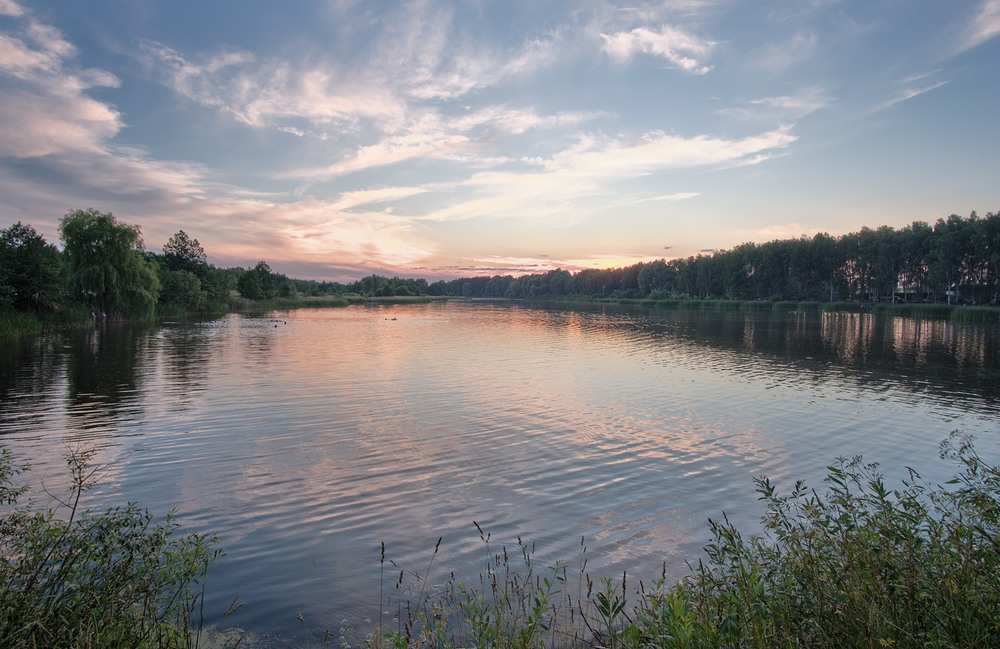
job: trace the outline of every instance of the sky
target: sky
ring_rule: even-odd
[[[542,0],[469,1],[260,0],[0,0],[0,228],[21,220],[58,244],[58,220],[72,210],[92,207],[141,228],[146,248],[157,252],[178,229],[199,240],[214,265],[227,267],[267,261],[273,270],[298,278],[348,281],[372,274],[434,279],[614,267],[823,232],[836,234],[1000,209],[1000,0],[679,0],[618,2]]]

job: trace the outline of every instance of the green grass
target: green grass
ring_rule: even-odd
[[[953,310],[950,316],[951,321],[960,324],[1000,324],[1000,308],[985,306],[961,306]]]
[[[427,296],[429,295],[415,296],[363,296],[352,294],[345,296],[350,304],[368,304],[391,305],[418,304],[429,303],[436,300],[442,301],[450,298]]]
[[[59,328],[69,328],[93,325],[93,321],[90,317],[89,310],[82,308],[64,309],[41,314],[31,312],[9,311],[0,311],[0,341],[13,341],[23,338],[41,334]]]
[[[380,621],[366,645],[374,649],[489,647],[517,649],[540,647],[601,647],[606,649],[828,647],[853,648],[914,647],[1000,647],[1000,469],[979,457],[969,439],[955,433],[942,444],[942,456],[958,463],[957,476],[944,486],[928,486],[911,470],[898,488],[889,487],[876,466],[857,458],[841,459],[828,468],[825,490],[817,491],[800,482],[782,496],[766,477],[755,482],[766,509],[763,535],[745,535],[725,518],[709,522],[713,539],[690,576],[672,585],[661,577],[651,582],[603,579],[595,585],[586,574],[584,560],[576,577],[562,563],[540,569],[533,565],[530,548],[520,541],[514,551],[490,546],[489,536],[479,529],[487,558],[485,571],[472,584],[452,578],[431,597],[428,587],[433,557],[421,577],[417,599],[399,598],[395,623]],[[401,571],[395,592],[404,581]]]
[[[341,307],[349,306],[351,302],[347,297],[339,296],[323,296],[317,297],[303,296],[291,298],[278,298],[258,300],[251,300],[234,294],[230,296],[228,307],[229,312],[244,313],[254,313],[270,311],[304,308]]]
[[[27,313],[11,311],[0,312],[0,340],[11,341],[16,340],[24,336],[41,334],[45,329],[45,324],[43,320],[33,313]]]

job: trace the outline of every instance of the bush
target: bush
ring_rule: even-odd
[[[96,514],[80,510],[80,499],[95,472],[88,464],[91,453],[73,452],[66,458],[72,477],[68,500],[60,501],[68,510],[68,519],[60,520],[51,509],[41,512],[17,504],[27,489],[15,487],[12,479],[27,467],[15,467],[7,449],[0,451],[0,499],[6,507],[0,519],[0,647],[192,647],[195,616],[201,594],[197,587],[210,562],[219,555],[215,538],[197,534],[178,534],[178,526],[169,515],[164,522],[132,503]]]
[[[766,503],[765,536],[746,538],[726,520],[711,523],[714,540],[706,549],[708,557],[691,578],[647,600],[653,604],[637,614],[637,619],[651,621],[642,627],[642,637],[663,642],[666,634],[676,639],[665,646],[720,647],[947,647],[1000,646],[1000,498],[1000,470],[980,460],[969,439],[955,434],[942,445],[942,455],[959,461],[964,468],[949,488],[928,488],[913,471],[900,489],[888,489],[876,465],[862,463],[861,458],[840,461],[829,468],[827,493],[820,495],[799,482],[788,496],[779,496],[767,478],[757,480],[759,494]],[[689,643],[677,642],[679,628],[685,629]]]

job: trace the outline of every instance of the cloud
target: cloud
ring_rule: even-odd
[[[779,240],[795,239],[803,235],[812,236],[824,231],[815,227],[809,227],[791,221],[790,223],[770,225],[755,229],[730,230],[727,238],[744,242],[750,241],[758,243]]]
[[[425,113],[422,120],[415,122],[403,133],[387,135],[371,144],[363,145],[334,163],[317,167],[293,170],[278,175],[283,178],[300,178],[323,179],[415,159],[433,159],[492,166],[509,162],[509,158],[484,155],[485,149],[497,136],[520,135],[531,130],[559,128],[576,125],[595,119],[600,113],[576,112],[564,112],[553,115],[538,115],[535,111],[496,105],[482,108],[460,117],[446,118],[432,111]]]
[[[307,212],[313,222],[303,225],[292,225],[284,227],[280,232],[292,248],[283,255],[284,259],[318,258],[337,259],[338,263],[355,263],[379,266],[410,266],[431,255],[437,250],[435,245],[420,242],[412,233],[408,223],[393,220],[380,213],[369,212],[348,217],[341,213],[324,214],[331,211],[327,205],[307,204],[279,207],[281,218],[287,218],[290,212],[297,215]]]
[[[535,37],[508,51],[493,51],[471,38],[455,37],[451,10],[433,8],[426,2],[418,2],[380,22],[380,31],[350,59],[331,59],[320,55],[303,57],[298,63],[274,58],[259,61],[250,52],[234,51],[187,57],[169,46],[151,41],[144,44],[149,64],[165,86],[203,106],[216,108],[251,127],[272,128],[299,135],[324,138],[375,131],[387,136],[418,132],[429,117],[441,121],[438,111],[443,103],[458,100],[473,91],[493,86],[507,79],[524,77],[558,60],[558,35]]]
[[[613,60],[620,63],[626,62],[640,54],[652,55],[667,60],[672,67],[696,74],[707,74],[713,67],[704,63],[715,43],[697,37],[680,28],[669,25],[662,25],[656,31],[646,27],[638,27],[630,31],[621,31],[611,34],[601,34],[603,51]]]
[[[581,219],[599,203],[607,206],[635,202],[635,198],[622,201],[620,185],[623,181],[666,170],[699,167],[722,167],[756,164],[773,156],[796,140],[789,127],[780,127],[772,131],[732,140],[703,135],[687,138],[657,132],[649,133],[631,143],[588,135],[581,136],[576,144],[548,158],[527,161],[534,167],[518,171],[486,171],[478,173],[453,187],[471,192],[475,197],[432,211],[422,218],[435,221],[465,220],[475,218],[519,217],[544,226],[568,225]],[[695,193],[682,192],[649,200],[679,200],[694,197]]]
[[[390,187],[378,189],[351,191],[343,194],[336,203],[339,208],[346,209],[358,206],[392,202],[424,193],[429,190],[419,187]]]
[[[579,125],[597,118],[602,113],[579,111],[573,112],[569,111],[548,115],[539,115],[535,110],[517,108],[502,104],[483,107],[464,116],[448,120],[447,127],[460,132],[468,132],[485,127],[504,134],[521,134],[534,129],[544,129]]]
[[[5,15],[17,17],[24,14],[24,10],[16,3],[12,0],[0,0],[0,15]]]
[[[620,204],[625,205],[638,204],[654,202],[671,202],[691,199],[701,196],[703,192],[678,192],[678,193],[659,195],[624,201]],[[665,249],[669,249],[668,245]]]
[[[1000,0],[984,0],[963,30],[957,43],[957,53],[973,48],[987,41],[1000,34]]]
[[[877,112],[889,109],[900,103],[919,96],[946,85],[947,81],[938,81],[928,80],[929,74],[921,74],[902,80],[901,84],[905,86],[896,92],[891,98],[875,107],[871,112]]]
[[[102,150],[106,141],[122,128],[118,113],[106,105],[79,95],[72,94],[42,93],[22,90],[5,92],[0,97],[0,123],[4,123],[5,135],[0,140],[0,155],[16,158],[28,158],[82,151],[94,152]]]
[[[720,109],[716,113],[743,119],[762,119],[772,121],[793,121],[798,120],[812,113],[830,106],[834,101],[823,88],[816,86],[811,86],[799,90],[796,94],[761,98],[750,100],[744,107]]]
[[[750,54],[749,65],[754,68],[762,69],[775,73],[780,72],[811,57],[816,51],[819,39],[815,33],[810,31],[799,31],[783,42],[770,43]]]
[[[21,159],[78,152],[97,152],[103,150],[106,142],[117,134],[123,126],[118,112],[111,106],[88,97],[84,92],[93,87],[118,87],[121,81],[106,71],[79,68],[73,60],[77,50],[55,28],[41,24],[26,16],[27,20],[19,33],[11,32],[0,34],[0,77],[4,84],[4,91],[0,96],[0,120],[4,125],[5,136],[0,142],[0,155]],[[9,4],[3,8],[8,15],[17,15]]]
[[[687,138],[656,132],[647,133],[636,142],[629,144],[614,141],[581,150],[570,150],[554,157],[547,165],[551,169],[571,169],[578,174],[618,177],[645,173],[655,170],[713,165],[731,165],[754,164],[771,156],[774,151],[785,148],[797,139],[791,132],[791,126],[782,126],[771,131],[745,138],[732,140],[703,135]]]
[[[575,273],[589,269],[599,269],[620,268],[662,259],[663,255],[656,256],[621,253],[608,253],[582,258],[563,258],[555,259],[547,256],[531,257],[523,257],[492,255],[470,259],[466,264],[428,269],[452,275],[493,275],[497,274],[519,276],[530,274],[541,274],[556,270],[563,270]]]
[[[374,84],[355,79],[337,65],[319,66],[303,69],[282,61],[257,62],[252,53],[235,51],[213,54],[191,62],[174,49],[155,42],[145,42],[142,47],[156,62],[162,81],[176,92],[204,106],[219,109],[248,126],[272,128],[306,134],[316,130],[322,135],[331,130],[352,130],[359,120],[372,120],[387,125],[404,120],[405,104],[391,92]],[[310,131],[299,128],[299,120],[309,125]]]
[[[458,134],[450,135],[443,132],[429,132],[427,133],[413,133],[387,138],[371,145],[363,146],[354,153],[338,162],[319,168],[297,170],[280,175],[279,177],[301,177],[324,178],[341,175],[376,167],[394,164],[416,158],[429,158],[446,159],[458,157],[470,147],[469,138]]]

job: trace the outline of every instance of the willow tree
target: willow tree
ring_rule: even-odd
[[[70,276],[71,289],[80,301],[93,308],[127,317],[149,317],[153,315],[160,288],[155,271],[142,257],[143,243],[140,227],[119,221],[110,213],[104,213],[91,208],[69,212],[60,222],[59,231]]]

